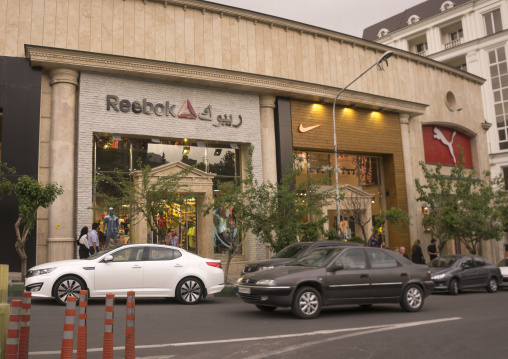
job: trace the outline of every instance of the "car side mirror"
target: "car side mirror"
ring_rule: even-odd
[[[107,263],[108,262],[114,261],[113,260],[113,256],[109,254],[110,255],[106,255],[103,260],[103,261]]]
[[[339,270],[341,270],[345,267],[344,266],[343,264],[335,264],[335,263],[331,265],[327,268],[327,272],[335,272]]]

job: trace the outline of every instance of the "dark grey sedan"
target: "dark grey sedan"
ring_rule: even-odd
[[[310,319],[318,316],[323,306],[343,304],[358,304],[364,306],[380,303],[399,303],[405,311],[414,312],[422,309],[424,302],[424,298],[431,294],[434,286],[427,266],[415,264],[396,253],[386,249],[347,246],[318,249],[300,257],[288,265],[245,275],[237,280],[237,295],[247,303],[255,304],[257,308],[263,311],[272,311],[279,307],[291,307],[294,315],[299,318]]]
[[[435,291],[447,291],[452,295],[457,295],[462,289],[479,288],[486,288],[488,292],[496,292],[502,280],[502,276],[499,267],[488,262],[482,257],[475,255],[446,255],[437,258],[430,262],[428,265],[432,274],[432,279],[435,283]]]
[[[295,259],[311,251],[319,248],[335,246],[354,245],[361,246],[362,244],[353,242],[341,241],[328,241],[304,242],[300,242],[291,244],[284,248],[272,257],[269,259],[251,262],[245,265],[244,269],[242,271],[242,275],[258,271],[286,265],[290,263]]]

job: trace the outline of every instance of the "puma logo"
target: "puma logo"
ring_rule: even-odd
[[[313,126],[305,127],[304,128],[302,122],[299,127],[299,131],[302,133],[307,132],[320,126],[321,126],[321,124]]]
[[[433,138],[438,140],[442,142],[445,146],[447,146],[449,150],[455,164],[456,164],[456,159],[454,153],[452,144],[455,136],[456,135],[456,131],[453,132],[452,136],[450,141],[447,140],[444,135],[439,128],[435,127],[434,126],[433,132],[434,130],[434,136]]]

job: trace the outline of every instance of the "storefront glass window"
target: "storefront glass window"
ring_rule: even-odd
[[[342,154],[338,156],[338,174],[340,186],[349,185],[353,186],[373,195],[372,210],[372,215],[378,214],[382,209],[382,196],[380,176],[380,168],[381,162],[379,157],[346,154]],[[297,183],[302,182],[308,179],[320,180],[329,178],[331,187],[335,187],[335,176],[333,171],[335,166],[333,153],[313,152],[299,152],[298,155],[301,160],[301,165],[303,169],[302,173],[297,179]],[[347,211],[341,214],[341,228],[343,233],[348,233],[348,235],[354,235],[355,231],[354,224],[347,217]],[[329,213],[329,222],[330,227],[337,227],[335,210]]]
[[[215,143],[211,144],[187,139],[152,139],[95,134],[94,139],[94,176],[98,173],[113,174],[116,169],[129,181],[131,171],[139,170],[140,166],[149,165],[153,168],[166,164],[179,161],[197,168],[205,172],[217,174],[213,181],[214,196],[220,195],[219,183],[231,183],[240,176],[239,163],[239,150],[232,148],[230,144]],[[160,235],[153,238],[153,243],[176,245],[196,254],[199,243],[197,214],[201,209],[194,198],[189,198],[184,205],[168,204],[167,210],[162,210],[157,219],[158,228]],[[213,211],[214,221],[214,243],[215,253],[226,253],[232,240],[239,242],[241,237],[235,229],[234,209],[217,209]],[[120,224],[119,243],[128,243],[130,236],[130,221],[131,217],[128,205],[124,205],[119,208],[113,208],[119,219]],[[93,217],[95,222],[99,222],[102,229],[102,219],[110,207],[107,203],[101,203],[94,194],[94,208],[103,209],[94,211]],[[114,196],[115,188],[102,183],[96,190]]]

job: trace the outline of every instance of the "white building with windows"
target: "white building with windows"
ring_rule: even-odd
[[[477,120],[484,122],[484,128],[493,127],[487,131],[491,170],[494,176],[502,174],[508,191],[508,64],[507,60],[508,28],[508,0],[428,0],[369,27],[364,30],[363,38],[372,41],[404,50],[444,63],[453,67],[487,79],[482,88],[482,94],[484,106],[484,118]],[[463,107],[462,99],[457,99],[459,109]]]

